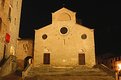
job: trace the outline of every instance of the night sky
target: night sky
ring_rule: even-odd
[[[65,7],[77,13],[77,19],[81,19],[82,21],[82,25],[86,26],[87,27],[95,29],[95,40],[96,54],[104,54],[108,53],[115,54],[121,54],[121,30],[120,32],[121,26],[121,2],[117,0],[97,0],[96,2],[92,0],[54,0],[23,0],[22,9],[21,19],[20,32],[20,37],[23,38],[34,38],[34,29],[38,29],[51,23],[51,13],[52,13],[59,9],[63,7]]]

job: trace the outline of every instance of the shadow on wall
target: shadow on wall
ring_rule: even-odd
[[[0,68],[6,61],[6,59],[4,57],[0,62]]]

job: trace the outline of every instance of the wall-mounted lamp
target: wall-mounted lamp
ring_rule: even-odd
[[[115,75],[116,79],[117,80],[121,80],[119,79],[120,75],[119,77],[119,73],[121,70],[121,61],[116,61],[115,64],[116,69],[115,67],[116,73],[115,72],[116,76]]]

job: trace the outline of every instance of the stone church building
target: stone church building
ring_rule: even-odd
[[[94,34],[94,29],[91,29],[77,23],[76,18],[76,13],[65,8],[60,8],[62,9],[55,11],[57,12],[52,13],[52,24],[46,26],[37,30],[35,30],[35,34],[34,49],[34,56],[33,61],[34,67],[40,66],[43,65],[49,65],[57,67],[71,67],[81,65],[85,65],[91,67],[95,65],[95,51]]]

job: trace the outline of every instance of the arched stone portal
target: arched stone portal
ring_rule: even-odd
[[[24,60],[24,70],[29,64],[29,59],[33,59],[32,58],[31,56],[27,56]]]

